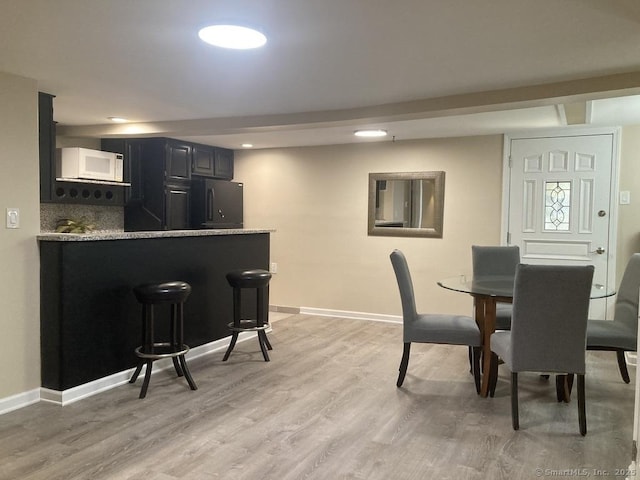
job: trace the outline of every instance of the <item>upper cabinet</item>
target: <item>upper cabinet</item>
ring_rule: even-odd
[[[233,150],[226,149],[220,148],[215,148],[215,158],[214,177],[224,179],[233,179],[234,171],[234,154]]]
[[[189,144],[172,140],[161,140],[165,142],[165,149],[166,153],[165,158],[165,170],[167,180],[189,180],[191,177],[191,166],[193,147]]]
[[[233,150],[197,144],[193,144],[192,157],[192,175],[211,178],[216,178],[229,180],[233,179],[233,172],[234,155]]]
[[[215,173],[215,147],[200,145],[194,145],[192,152],[192,174],[195,176],[214,177]]]

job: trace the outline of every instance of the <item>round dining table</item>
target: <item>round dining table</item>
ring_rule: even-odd
[[[514,276],[507,275],[499,276],[487,276],[475,277],[471,275],[456,275],[436,282],[440,287],[450,290],[471,295],[474,300],[475,319],[481,333],[483,346],[482,377],[480,395],[487,398],[489,391],[489,379],[491,352],[490,335],[495,332],[496,312],[496,303],[513,303]],[[608,290],[603,284],[593,284],[590,296],[591,299],[603,298],[615,295],[615,291]]]

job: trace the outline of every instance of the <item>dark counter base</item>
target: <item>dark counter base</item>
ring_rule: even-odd
[[[185,341],[192,348],[230,335],[226,326],[232,319],[232,290],[225,278],[226,273],[234,269],[257,268],[269,270],[269,233],[256,234],[80,242],[40,242],[41,268],[41,339],[42,387],[62,391],[134,367],[137,361],[133,351],[140,342],[140,307],[131,290],[140,283],[180,280],[190,283],[193,291],[185,304]],[[168,307],[158,306],[156,319],[160,335],[168,322]],[[255,313],[255,298],[245,294],[242,308]]]

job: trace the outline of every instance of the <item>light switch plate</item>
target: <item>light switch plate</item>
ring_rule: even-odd
[[[6,208],[6,228],[15,229],[19,228],[20,224],[20,216],[18,208]]]
[[[619,198],[619,203],[622,205],[626,205],[630,204],[630,191],[620,191]]]

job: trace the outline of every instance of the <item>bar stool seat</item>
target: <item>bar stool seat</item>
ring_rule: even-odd
[[[142,334],[141,345],[135,349],[135,354],[140,359],[135,371],[129,383],[134,383],[137,379],[143,366],[147,365],[145,375],[139,398],[145,398],[147,391],[151,374],[153,361],[163,358],[171,358],[178,376],[184,376],[192,390],[198,389],[186,365],[185,355],[189,350],[189,346],[184,343],[183,322],[183,306],[191,291],[191,287],[188,283],[180,281],[172,281],[163,283],[152,283],[136,286],[133,290],[135,297],[142,306]],[[154,327],[154,305],[169,304],[171,309],[169,341],[155,342]]]
[[[228,348],[223,358],[223,362],[227,360],[236,343],[239,333],[248,331],[257,332],[260,347],[265,361],[270,361],[267,351],[273,349],[266,335],[265,330],[269,328],[268,319],[268,286],[272,276],[269,271],[258,269],[252,269],[250,270],[238,270],[230,272],[225,276],[229,284],[233,289],[233,295],[234,321],[228,324],[228,328],[232,331],[232,337]],[[256,319],[243,319],[241,309],[241,293],[243,289],[256,289],[257,309]]]

